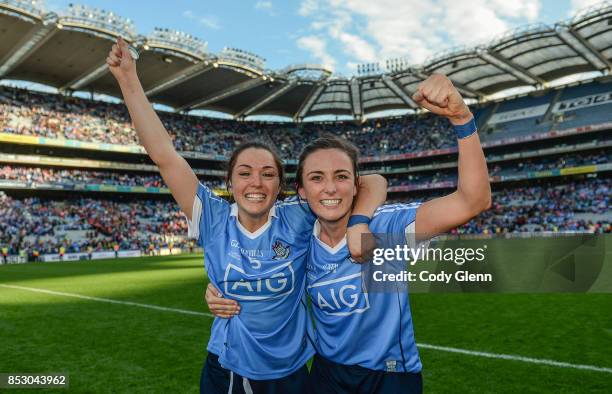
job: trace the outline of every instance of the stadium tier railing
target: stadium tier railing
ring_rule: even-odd
[[[131,171],[154,172],[159,172],[158,167],[154,165],[140,164],[136,164],[86,159],[75,159],[34,155],[25,155],[4,153],[0,153],[0,163],[21,164],[30,164],[52,166],[81,168],[104,169],[110,169]],[[195,168],[194,171],[197,175],[224,176],[226,172],[218,170],[199,169]]]
[[[487,155],[487,162],[488,164],[520,159],[535,158],[546,155],[574,152],[599,148],[603,148],[612,147],[612,140],[603,142],[595,141],[573,145],[534,150],[525,152],[517,152],[500,155]],[[434,170],[456,168],[458,164],[455,161],[451,162],[422,165],[406,167],[392,167],[388,166],[379,168],[364,170],[359,171],[362,174],[375,174],[387,175],[407,173],[416,173],[429,170]]]
[[[116,252],[112,250],[105,250],[101,251],[92,252],[90,257],[88,252],[71,253],[65,253],[61,258],[59,253],[49,254],[43,254],[38,257],[38,262],[71,262],[97,260],[123,258],[133,258],[149,256],[149,254],[140,250],[120,250]],[[198,247],[191,250],[180,248],[162,248],[158,249],[153,252],[153,256],[163,256],[178,255],[188,253],[203,253],[203,249]],[[7,264],[19,264],[28,263],[28,256],[20,255],[7,255]],[[4,262],[0,259],[0,266]]]
[[[490,176],[490,183],[500,183],[514,181],[533,179],[555,177],[612,171],[612,163],[605,163],[603,164],[591,165],[572,167],[559,168],[542,171],[530,171],[504,175]],[[456,181],[442,181],[422,184],[389,186],[387,192],[402,192],[422,190],[440,189],[445,188],[456,188],[457,184]]]
[[[170,194],[169,189],[165,188],[138,186],[75,183],[63,182],[44,183],[42,182],[27,182],[8,180],[0,180],[0,189],[54,190],[59,191],[101,192],[122,193],[165,194]],[[599,164],[559,168],[541,171],[526,171],[500,175],[490,176],[490,182],[495,183],[532,179],[575,175],[611,171],[612,169],[612,163]],[[452,188],[456,187],[456,181],[445,180],[447,181],[430,182],[411,185],[400,185],[387,187],[389,192],[400,192],[446,188]],[[225,197],[229,196],[229,192],[224,189],[217,188],[213,190],[217,195]],[[291,190],[288,194],[295,194]]]

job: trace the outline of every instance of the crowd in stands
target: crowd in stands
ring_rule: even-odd
[[[11,166],[7,165],[0,168],[0,180],[6,180],[21,181],[30,184],[41,184],[45,183],[52,184],[56,183],[67,184],[93,184],[134,186],[159,187],[165,187],[161,176],[155,175],[117,173],[104,171],[94,171],[71,169],[63,169]]]
[[[36,184],[87,184],[156,187],[166,187],[160,175],[134,172],[130,173],[120,173],[105,171],[15,166],[6,165],[0,167],[0,182],[4,180],[24,182],[31,185]],[[593,164],[612,163],[612,153],[605,150],[600,150],[587,153],[573,152],[558,156],[532,158],[515,161],[489,164],[489,176],[514,174]],[[425,184],[457,180],[457,168],[452,168],[443,170],[415,173],[406,173],[387,176],[390,186]],[[225,189],[225,182],[218,178],[202,180],[210,187]]]
[[[575,152],[564,154],[559,156],[541,157],[537,157],[508,162],[489,163],[489,175],[492,177],[499,175],[516,175],[531,172],[597,164],[612,163],[612,152],[604,150],[590,152]],[[422,184],[451,181],[457,181],[457,168],[452,168],[444,170],[415,173],[407,173],[390,176],[387,177],[390,186],[396,186]]]
[[[259,140],[276,147],[285,159],[296,159],[304,145],[322,133],[329,132],[346,137],[359,147],[363,156],[380,156],[452,147],[456,145],[455,135],[446,119],[428,114],[372,119],[360,124],[352,122],[306,122],[301,124],[287,123],[257,122],[253,121],[244,122],[159,111],[160,117],[170,134],[177,150],[216,155],[228,156],[237,144],[247,140]],[[32,91],[0,85],[0,132],[44,137],[126,145],[139,145],[138,140],[125,105]],[[504,137],[497,133],[493,138]],[[486,138],[485,133],[481,133],[481,139]]]
[[[351,122],[305,123],[298,125],[291,123],[241,122],[179,114],[159,112],[162,121],[171,135],[177,150],[197,152],[207,154],[228,156],[237,144],[247,140],[260,140],[276,147],[284,158],[296,159],[304,145],[322,133],[331,132],[346,137],[362,149],[362,155],[367,156],[401,153],[454,146],[455,138],[448,122],[443,118],[427,115],[416,117],[373,119],[359,125]],[[57,139],[70,139],[94,142],[129,145],[138,145],[138,140],[124,105],[82,99],[0,86],[0,132],[15,134],[47,137]]]
[[[66,253],[111,250],[139,250],[148,253],[163,246],[192,247],[194,242],[186,240],[186,222],[175,203],[149,200],[125,202],[96,198],[73,199],[60,201],[47,198],[12,198],[0,193],[0,249],[7,248],[12,255],[20,252],[40,254],[56,253],[62,248]],[[287,123],[243,122],[160,112],[160,117],[171,135],[177,150],[228,157],[236,145],[247,140],[258,140],[275,147],[285,159],[296,159],[304,145],[323,133],[329,132],[346,137],[360,148],[362,156],[378,156],[452,147],[456,145],[455,135],[444,118],[427,115],[369,120],[362,124],[347,122]],[[612,233],[610,201],[612,182],[611,177],[569,182],[559,185],[506,186],[493,194],[493,208],[452,232],[460,234],[491,234],[533,231],[585,231],[599,233]],[[0,86],[0,133],[5,133],[126,145],[138,145],[138,140],[124,105],[101,102]],[[4,165],[0,167],[0,181],[18,181],[30,184],[90,184],[159,187],[165,186],[159,174],[143,172],[124,173],[94,170]],[[609,163],[612,156],[609,150],[601,149],[510,161],[489,163],[489,174],[494,176],[592,164]],[[420,184],[457,180],[457,168],[387,176],[390,186]],[[206,179],[205,183],[216,188],[225,188],[223,181]],[[442,191],[432,191],[418,199],[427,199]]]
[[[502,189],[493,193],[493,204],[491,209],[483,213],[465,225],[453,231],[460,234],[476,234],[487,233],[491,234],[538,231],[583,231],[595,233],[612,233],[612,208],[610,204],[612,200],[612,178],[605,178],[582,181],[575,181],[555,186],[533,186]],[[579,214],[591,214],[592,219],[579,218]]]
[[[490,164],[490,175],[498,175],[504,173],[527,172],[549,170],[559,168],[573,167],[596,164],[612,163],[612,151],[603,149],[592,152],[573,152],[561,155],[562,156],[537,157],[525,159],[508,163],[500,163]]]
[[[37,198],[16,199],[0,194],[0,247],[7,247],[13,255],[23,250],[30,255],[36,250],[39,254],[56,253],[63,247],[67,253],[118,249],[123,250],[140,250],[146,253],[163,245],[172,244],[176,247],[186,248],[193,247],[193,242],[186,239],[186,220],[174,202],[140,200],[128,202],[86,198],[75,200],[56,200]],[[612,178],[579,180],[559,185],[548,185],[509,187],[493,192],[493,207],[466,224],[451,232],[457,234],[499,234],[520,232],[557,231],[583,231],[595,233],[612,233],[612,210],[610,206],[612,193]],[[425,200],[433,197],[429,196],[409,197],[415,200]],[[585,214],[593,215],[591,219],[579,217]]]
[[[63,169],[15,166],[5,165],[0,168],[0,181],[7,180],[24,182],[31,185],[36,184],[87,184],[155,187],[161,188],[166,187],[160,175],[155,174],[133,173],[119,173],[104,171],[95,171],[71,169]],[[224,181],[217,179],[213,179],[204,181],[211,187],[216,188],[220,187],[225,188]]]
[[[0,132],[24,135],[38,136],[57,139],[69,139],[93,142],[127,145],[138,145],[138,139],[130,121],[129,115],[124,105],[82,99],[0,86]],[[177,150],[226,155],[241,141],[252,138],[258,138],[260,133],[254,129],[247,134],[242,123],[220,119],[208,118],[203,123],[199,117],[168,113],[161,113],[161,118],[174,141]]]
[[[192,246],[186,238],[187,223],[176,204],[163,201],[140,200],[129,202],[84,198],[77,200],[55,200],[36,198],[15,199],[0,192],[0,247],[8,247],[11,255],[23,250],[30,254],[35,251],[40,254],[57,253],[61,247],[68,253],[113,250],[116,244],[119,250],[140,250],[144,252],[150,251],[151,246],[158,247],[172,243],[176,247]]]

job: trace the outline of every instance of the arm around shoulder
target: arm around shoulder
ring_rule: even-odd
[[[387,194],[387,181],[383,176],[376,174],[372,174],[359,177],[359,188],[352,215],[363,215],[371,218],[378,207],[382,205],[386,200]],[[366,262],[374,246],[372,242],[372,237],[367,235],[371,233],[367,224],[355,224],[347,229],[347,245],[353,259],[359,262]]]

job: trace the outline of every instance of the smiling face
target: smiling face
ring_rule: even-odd
[[[321,149],[310,153],[304,161],[302,177],[302,185],[298,189],[300,196],[308,201],[310,207],[318,218],[322,221],[335,222],[345,218],[351,211],[353,200],[357,192],[355,177],[352,161],[346,153],[338,149]]]
[[[238,206],[240,218],[247,218],[250,220],[267,220],[269,212],[276,200],[280,191],[280,181],[279,172],[273,156],[269,151],[263,149],[253,148],[247,148],[239,154],[237,158],[231,174],[231,182],[230,189]]]

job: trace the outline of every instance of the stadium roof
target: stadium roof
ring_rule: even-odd
[[[220,111],[241,118],[251,115],[280,115],[298,119],[318,115],[351,115],[357,118],[380,110],[417,108],[410,97],[419,83],[432,73],[445,73],[466,97],[480,99],[505,89],[524,86],[542,87],[554,79],[581,72],[598,71],[609,73],[612,68],[612,6],[608,3],[583,11],[570,20],[560,22],[552,26],[542,24],[529,26],[510,32],[484,45],[444,52],[416,67],[401,59],[388,60],[384,69],[378,64],[360,66],[360,75],[349,78],[337,77],[322,66],[305,64],[288,67],[282,70],[265,69],[265,59],[243,50],[228,48],[217,54],[209,53],[205,42],[184,33],[167,29],[156,29],[148,36],[137,35],[133,22],[109,12],[76,5],[62,13],[44,12],[38,2],[22,0],[0,0],[0,79],[18,79],[46,84],[64,91],[85,90],[120,97],[121,92],[105,64],[106,55],[117,36],[122,36],[139,51],[138,71],[147,95],[153,101],[179,110],[202,109]]]

